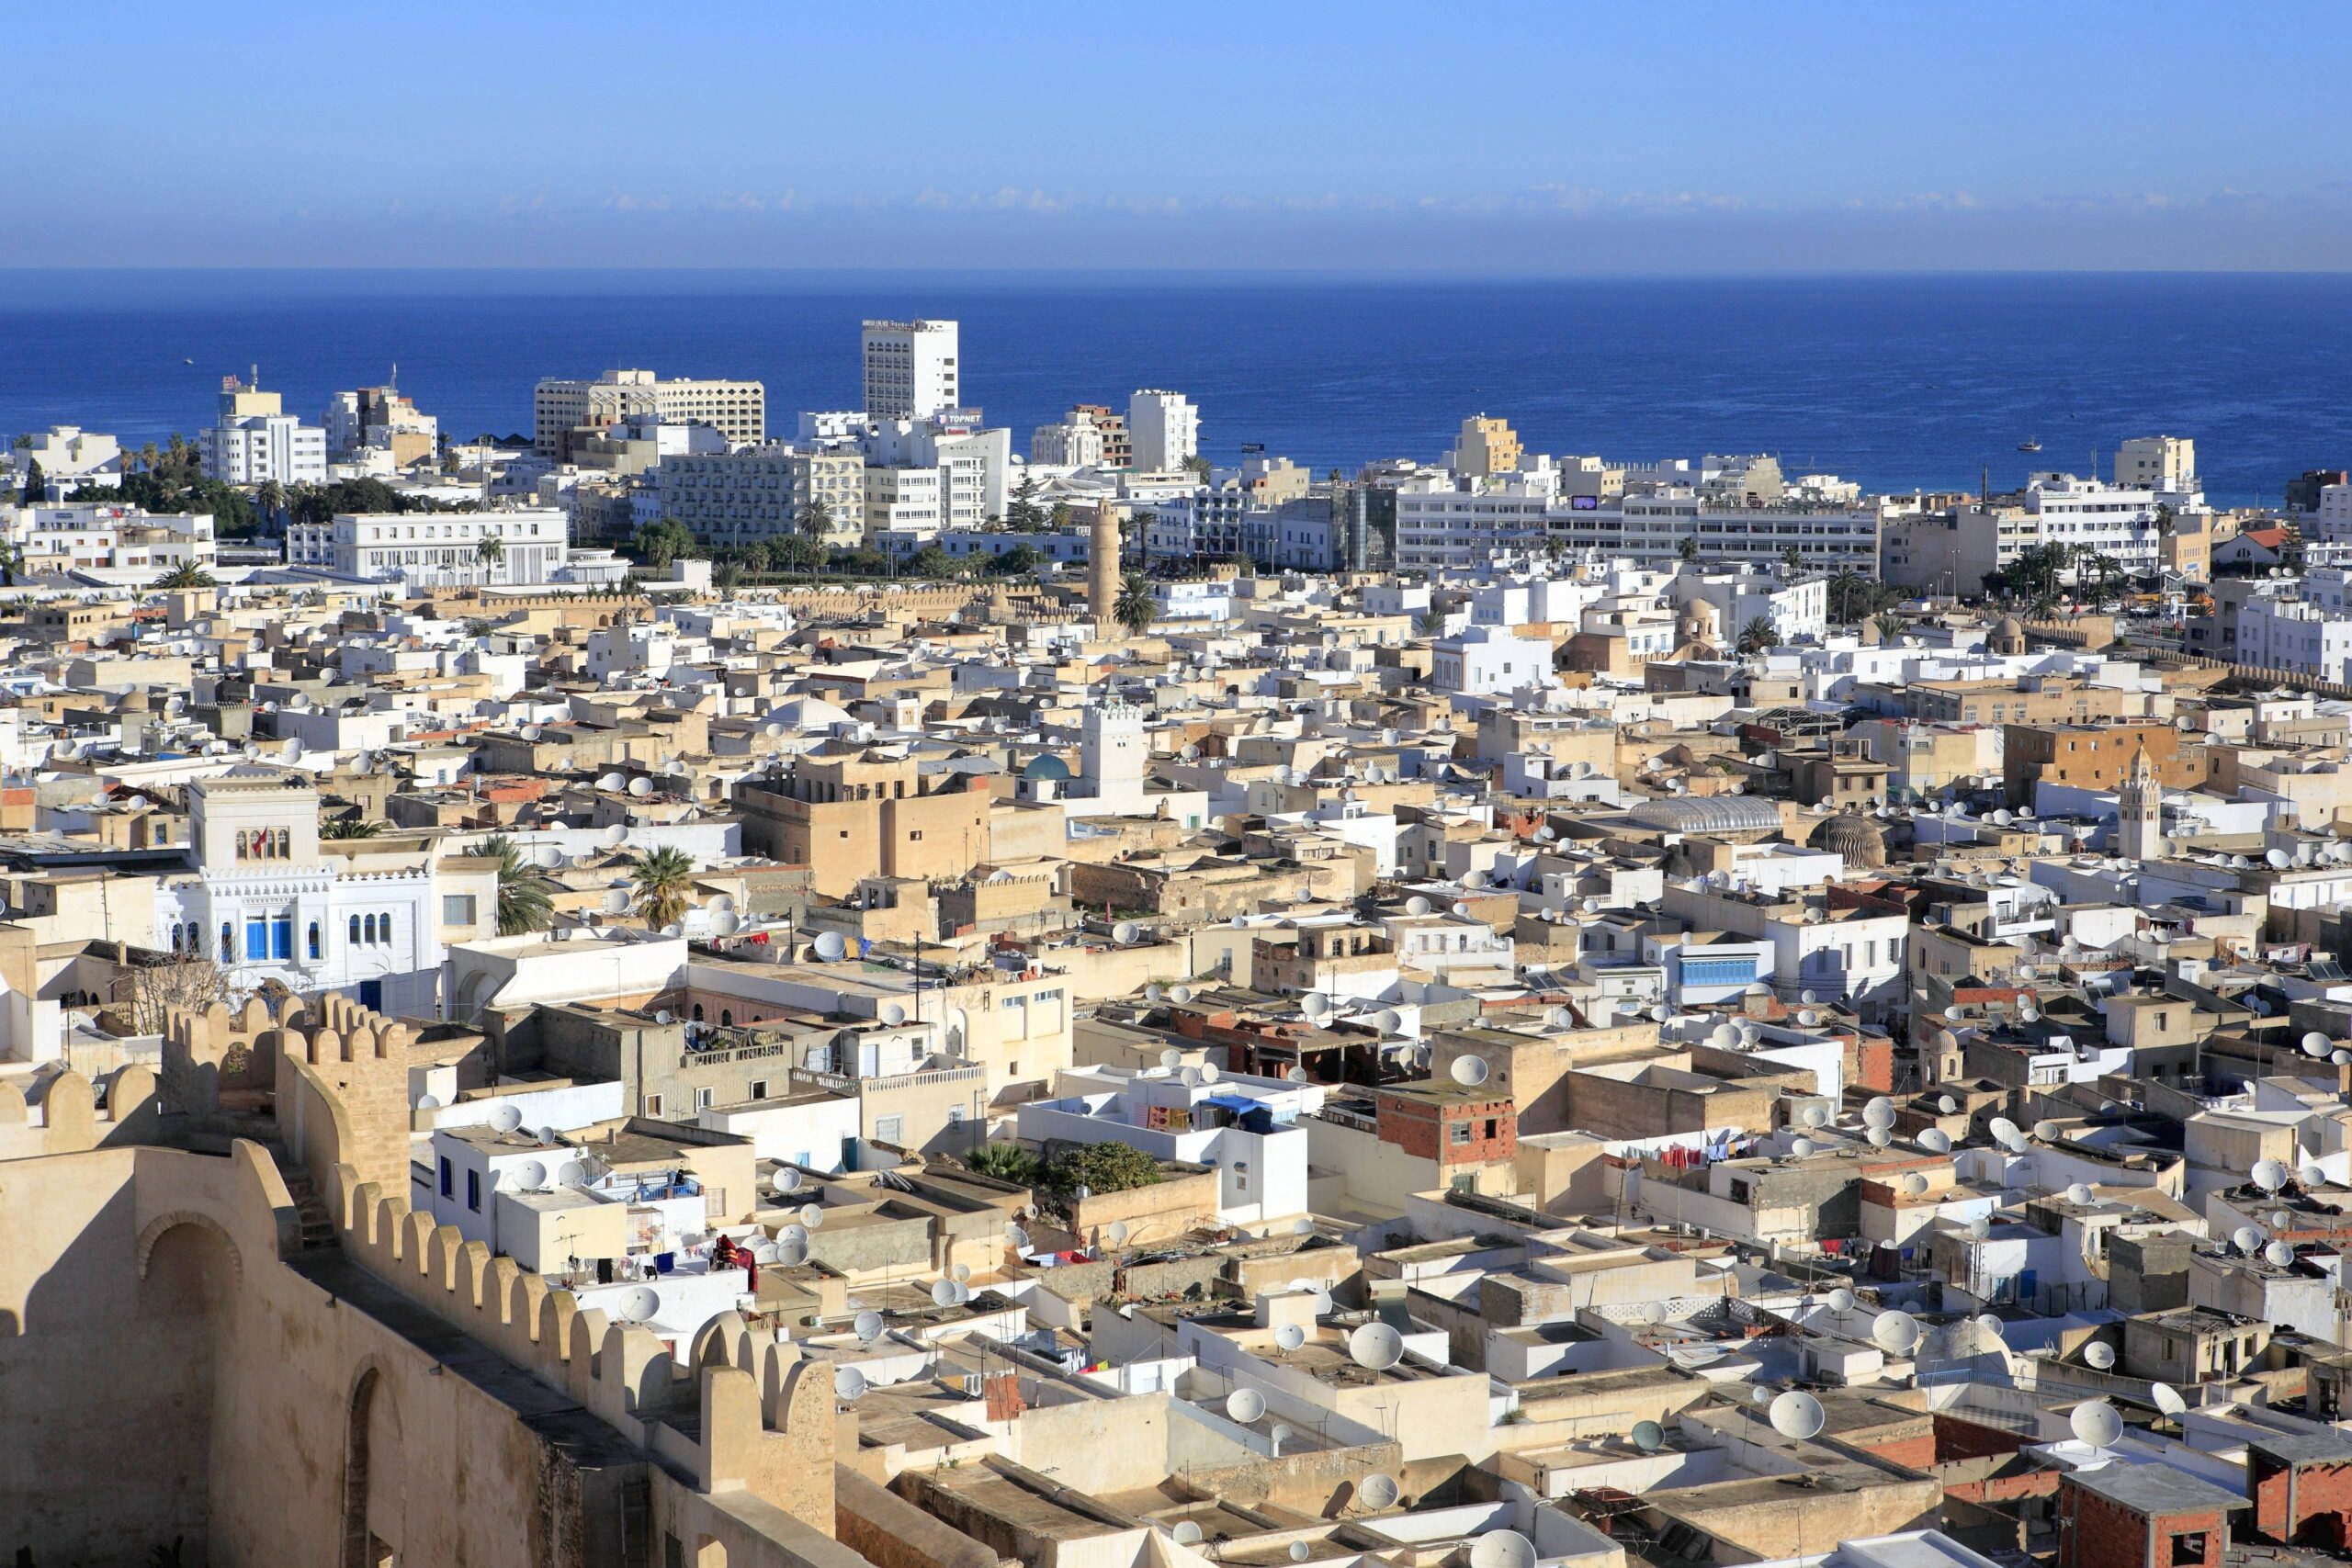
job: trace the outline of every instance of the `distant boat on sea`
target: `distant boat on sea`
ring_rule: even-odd
[[[2041,450],[2041,444],[2038,439],[2030,438],[2018,444],[2018,451],[2028,453],[2034,453]]]

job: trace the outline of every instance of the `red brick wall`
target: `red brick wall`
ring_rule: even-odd
[[[1849,1066],[1852,1081],[1876,1093],[1888,1093],[1894,1087],[1894,1053],[1892,1040],[1882,1037],[1872,1037],[1858,1041],[1849,1054],[1854,1059]]]
[[[1873,1456],[1892,1463],[1924,1472],[1932,1472],[1938,1457],[1937,1436],[1931,1426],[1923,1423],[1918,1430],[1903,1429],[1871,1437],[1867,1446]]]
[[[1935,1459],[1941,1463],[2016,1452],[2029,1440],[2021,1435],[1982,1425],[1946,1414],[1937,1414],[1934,1418],[1936,1447]]]
[[[1384,1095],[1378,1099],[1380,1136],[1415,1157],[1432,1158],[1442,1165],[1490,1163],[1513,1159],[1516,1148],[1515,1107],[1510,1100],[1437,1106],[1408,1098]],[[1450,1139],[1450,1127],[1464,1121],[1471,1123],[1472,1134],[1467,1144],[1454,1144]],[[1485,1135],[1484,1125],[1492,1119],[1496,1130],[1493,1137]]]
[[[2078,1485],[2062,1483],[2059,1495],[2060,1529],[2059,1568],[2191,1568],[2175,1562],[2173,1536],[2202,1531],[2206,1537],[2204,1568],[2218,1568],[2225,1540],[2224,1517],[2219,1510],[2167,1516],[2154,1520],[2099,1497]]]
[[[2258,1453],[2249,1452],[2248,1462],[2256,1530],[2272,1541],[2332,1549],[2344,1546],[2352,1529],[2352,1465],[2311,1464],[2297,1472]]]

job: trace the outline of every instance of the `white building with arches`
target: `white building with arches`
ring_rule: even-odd
[[[495,925],[495,867],[485,859],[478,874],[464,862],[436,863],[433,847],[360,840],[363,853],[330,855],[320,848],[317,791],[277,773],[232,774],[191,784],[189,870],[158,881],[155,923],[158,942],[173,952],[219,961],[233,991],[249,992],[274,979],[298,994],[338,991],[387,1016],[439,1017],[442,972],[447,942],[469,940]]]

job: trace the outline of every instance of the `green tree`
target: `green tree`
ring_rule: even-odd
[[[631,537],[631,551],[647,566],[656,571],[665,570],[674,559],[693,558],[696,543],[690,530],[674,519],[666,517],[639,527]]]
[[[816,547],[815,564],[810,569],[812,578],[822,566],[833,525],[831,510],[827,502],[821,498],[813,499],[801,508],[796,519],[797,531],[803,541]]]
[[[628,862],[635,893],[632,908],[651,930],[659,931],[682,920],[690,898],[695,869],[692,860],[682,849],[663,846]]]
[[[1164,1179],[1156,1159],[1126,1144],[1103,1142],[1070,1149],[1040,1168],[1037,1183],[1058,1194],[1075,1194],[1081,1187],[1091,1193],[1113,1193],[1158,1183]]]
[[[1700,557],[1700,546],[1694,533],[1683,536],[1678,543],[1677,555],[1679,560],[1685,563],[1696,562]]]
[[[1792,581],[1802,575],[1806,568],[1803,549],[1792,544],[1783,548],[1781,558],[1785,576]]]
[[[501,937],[547,930],[554,919],[549,882],[534,867],[525,861],[521,848],[503,833],[487,839],[479,853],[497,860],[496,907],[497,931]]]
[[[385,829],[384,822],[356,814],[326,819],[321,826],[321,839],[328,840],[370,840],[381,836]]]
[[[1875,617],[1874,623],[1884,643],[1894,643],[1905,634],[1909,626],[1901,616],[1892,614],[1883,613]]]
[[[958,565],[954,557],[939,546],[934,544],[926,546],[912,556],[907,563],[910,573],[919,578],[931,579],[953,578],[958,574]]]
[[[731,592],[742,583],[745,574],[741,566],[731,561],[714,568],[713,576],[714,585],[720,590]]]
[[[1040,1168],[1035,1156],[1017,1143],[993,1142],[981,1145],[966,1156],[965,1163],[974,1172],[1025,1186],[1035,1183]]]
[[[746,547],[742,554],[742,564],[745,570],[754,576],[765,575],[773,570],[774,557],[770,544],[764,540],[758,540]]]
[[[1770,617],[1760,615],[1752,618],[1742,627],[1737,638],[1737,649],[1744,654],[1761,653],[1777,645],[1777,630]]]
[[[1052,505],[1048,518],[1049,525],[1057,530],[1069,527],[1073,520],[1073,510],[1067,500],[1057,500]]]
[[[1006,512],[1006,523],[1014,529],[1023,531],[1035,530],[1044,521],[1045,513],[1035,499],[1038,489],[1034,472],[1024,472]]]
[[[155,586],[164,590],[191,590],[215,587],[218,583],[211,574],[192,560],[182,562],[158,580]]]
[[[30,506],[41,503],[45,500],[46,478],[39,459],[28,459],[24,482],[19,498],[20,505]]]
[[[494,535],[486,533],[479,539],[474,552],[483,570],[486,581],[504,558],[505,552],[502,540]]]
[[[1213,476],[1213,465],[1205,456],[1196,454],[1184,459],[1181,467],[1193,474],[1203,482],[1207,482]]]
[[[1130,636],[1140,636],[1158,615],[1158,604],[1148,579],[1138,573],[1128,573],[1125,577],[1113,608],[1114,616]]]
[[[990,562],[989,569],[992,573],[1007,576],[1026,576],[1034,572],[1040,558],[1037,552],[1028,545],[1024,544],[995,556]]]
[[[286,488],[277,480],[273,479],[265,481],[255,489],[255,504],[265,523],[276,523],[285,512],[287,501]]]
[[[1827,604],[1830,621],[1840,624],[1857,623],[1869,610],[1872,583],[1849,568],[1842,568],[1831,578],[1827,586]]]

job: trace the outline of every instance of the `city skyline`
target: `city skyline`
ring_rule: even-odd
[[[2333,107],[2321,73],[2280,70],[2352,32],[2340,10],[2300,4],[2222,14],[2174,5],[1868,15],[1839,6],[1679,7],[1669,13],[1509,7],[1456,28],[1395,8],[1191,6],[1112,30],[1075,6],[928,21],[922,48],[876,43],[855,16],[741,14],[721,27],[599,28],[526,4],[485,18],[432,6],[384,20],[246,7],[246,28],[141,5],[126,19],[144,46],[118,61],[107,93],[60,73],[25,83],[17,99],[18,193],[0,265],[1330,268],[1500,275],[1987,269],[2337,270],[2352,252],[2352,188],[2334,164]],[[187,135],[199,131],[210,167],[253,177],[171,176]],[[32,54],[74,47],[62,20],[19,23]],[[223,96],[212,64],[248,90]]]

